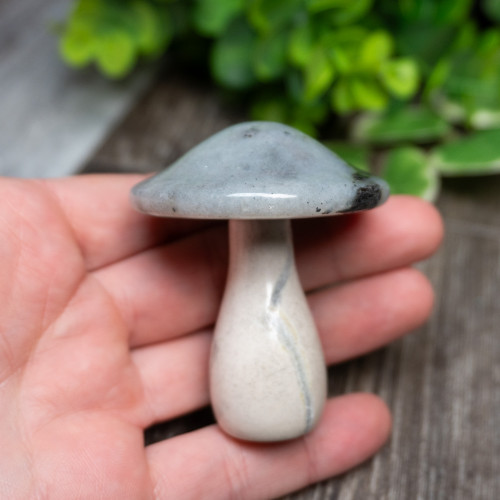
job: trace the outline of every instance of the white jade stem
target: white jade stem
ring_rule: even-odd
[[[326,367],[316,328],[296,272],[289,220],[231,220],[230,225],[230,264],[226,289],[214,335],[210,368],[210,385],[212,404],[218,422],[225,431],[237,438],[255,441],[277,441],[298,437],[310,431],[319,419],[326,397]]]

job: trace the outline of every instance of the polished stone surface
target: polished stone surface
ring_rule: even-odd
[[[230,224],[230,244],[231,254],[228,281],[213,340],[210,370],[210,388],[212,405],[219,425],[228,433],[238,438],[255,441],[276,441],[295,438],[309,432],[320,418],[327,391],[325,363],[318,335],[295,269],[289,221],[254,221],[232,220]]]
[[[210,391],[212,405],[219,425],[231,436],[252,441],[277,441],[295,438],[308,433],[319,420],[326,398],[326,368],[316,328],[296,272],[290,233],[290,221],[285,219],[324,216],[370,209],[384,202],[390,191],[384,181],[356,170],[314,139],[288,126],[270,122],[248,122],[227,128],[198,145],[164,171],[138,184],[132,191],[132,202],[138,210],[157,216],[230,219],[230,268],[224,297],[215,329],[210,365]]]
[[[322,216],[369,209],[383,203],[389,194],[388,186],[384,181],[354,169],[322,144],[299,131],[286,125],[270,122],[250,122],[234,125],[216,134],[195,147],[164,171],[138,184],[132,191],[132,201],[139,210],[153,215],[174,217],[235,219],[270,218],[298,218]]]

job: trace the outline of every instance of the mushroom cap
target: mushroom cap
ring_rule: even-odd
[[[132,202],[139,211],[158,216],[212,219],[278,219],[316,217],[371,209],[383,203],[389,195],[389,188],[384,181],[357,170],[317,141],[292,127],[272,122],[246,122],[229,127],[212,136],[192,149],[165,170],[137,184],[131,191]]]

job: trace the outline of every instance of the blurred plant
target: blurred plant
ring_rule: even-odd
[[[137,0],[126,1],[112,0],[78,0],[66,24],[60,45],[61,53],[66,62],[75,67],[82,67],[94,61],[100,70],[109,77],[116,78],[121,77],[130,72],[139,56],[151,58],[156,57],[164,51],[173,35],[173,29],[169,12],[160,3]]]
[[[356,0],[77,0],[62,33],[60,47],[62,56],[71,66],[82,67],[94,62],[107,77],[121,78],[130,72],[139,59],[153,59],[163,54],[171,42],[194,45],[202,55],[210,47],[207,63],[215,82],[251,100],[250,113],[253,118],[285,122],[314,135],[328,136],[329,125],[343,126],[343,140],[327,144],[361,169],[377,165],[377,171],[389,181],[393,192],[412,193],[432,200],[438,195],[439,175],[472,175],[500,170],[500,96],[500,0]]]

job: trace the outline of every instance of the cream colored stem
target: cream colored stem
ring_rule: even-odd
[[[210,385],[212,402],[217,421],[226,432],[238,438],[255,441],[275,441],[294,438],[307,433],[319,419],[326,397],[326,369],[318,335],[295,269],[290,222],[286,220],[230,220],[230,263],[227,285],[215,331],[212,350],[210,373]]]

